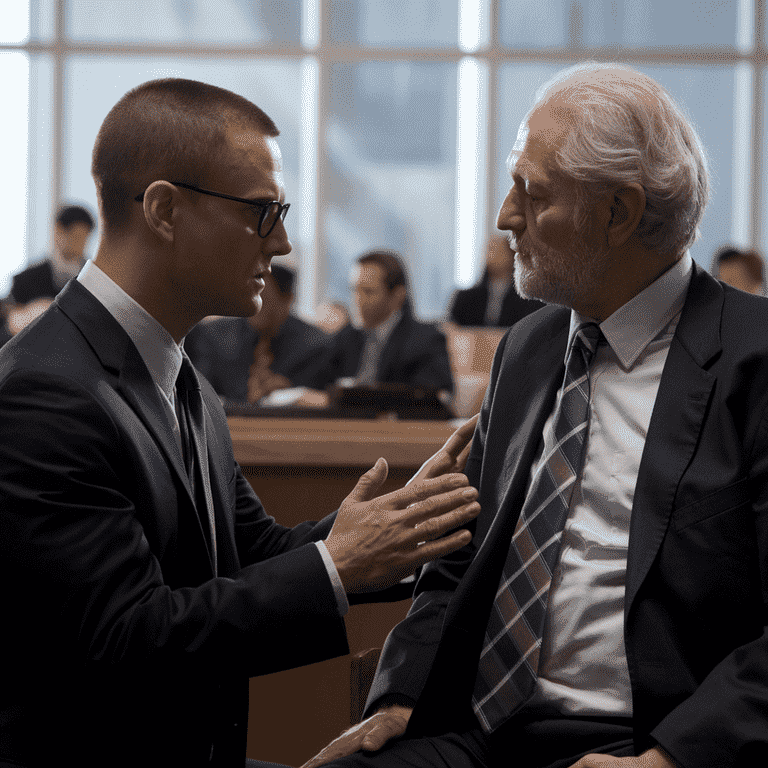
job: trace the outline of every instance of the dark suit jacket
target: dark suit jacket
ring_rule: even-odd
[[[485,314],[489,296],[488,283],[482,282],[470,288],[457,291],[453,298],[449,311],[449,320],[463,326],[485,326]],[[495,326],[506,327],[513,325],[520,319],[544,306],[542,302],[535,300],[523,299],[517,292],[511,281],[502,302],[501,312]]]
[[[685,768],[768,765],[768,505],[768,301],[721,285],[697,265],[660,383],[638,475],[631,520],[626,580],[624,636],[631,683],[636,746],[640,752],[658,742]],[[500,342],[466,471],[471,483],[479,488],[482,511],[467,549],[424,567],[409,616],[389,637],[368,704],[392,692],[418,701],[408,728],[411,734],[440,733],[473,722],[470,702],[487,620],[544,424],[563,376],[570,312],[552,305],[520,321]]]
[[[34,264],[13,277],[10,296],[17,304],[24,304],[39,298],[53,298],[60,292],[54,280],[53,269],[50,259],[46,259],[38,264]]]
[[[52,765],[69,760],[79,766],[244,766],[247,722],[248,678],[347,653],[345,630],[321,556],[313,542],[328,535],[334,516],[287,530],[268,516],[235,462],[226,419],[213,388],[201,377],[217,532],[219,577],[213,578],[205,512],[196,509],[166,408],[133,342],[102,305],[78,281],[71,281],[48,311],[0,350],[0,574],[3,626],[0,636],[0,758],[26,765]]]
[[[253,352],[259,340],[259,333],[255,331],[245,318],[222,318],[199,324],[186,337],[184,347],[191,360],[210,382],[218,394],[230,400],[242,402],[247,401],[249,371],[253,361]],[[270,350],[274,358],[270,369],[275,373],[285,376],[293,386],[304,386],[320,390],[324,385],[321,376],[321,369],[325,358],[327,337],[320,329],[290,314],[271,342]]]
[[[377,380],[382,383],[399,383],[435,389],[453,390],[453,381],[445,336],[433,325],[421,322],[405,311],[402,318],[395,326],[382,351],[377,370]],[[344,377],[354,377],[358,372],[365,341],[364,332],[348,324],[330,338],[328,352],[321,378],[324,386]]]

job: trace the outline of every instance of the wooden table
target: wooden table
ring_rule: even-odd
[[[368,421],[358,420],[245,418],[233,417],[229,419],[235,457],[269,513],[281,524],[292,526],[306,519],[319,519],[337,508],[353,487],[359,476],[383,456],[390,467],[382,494],[401,487],[453,432],[458,423],[431,421]],[[299,767],[349,725],[349,656],[288,671],[251,679],[247,753],[249,757]],[[382,645],[390,629],[405,616],[411,601],[353,606],[345,618],[351,653]]]

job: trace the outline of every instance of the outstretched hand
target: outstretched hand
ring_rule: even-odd
[[[407,485],[418,481],[448,473],[463,472],[467,461],[475,428],[479,418],[479,413],[468,420],[453,433],[439,450],[423,464],[415,475],[409,480]]]
[[[314,768],[352,754],[360,750],[371,751],[379,751],[390,739],[402,736],[405,732],[412,710],[411,708],[398,705],[394,705],[383,709],[360,723],[347,730],[300,768]]]
[[[342,503],[331,531],[325,543],[347,593],[367,592],[388,587],[411,575],[421,565],[459,549],[471,541],[471,533],[465,529],[455,531],[480,513],[476,490],[470,487],[465,475],[456,473],[444,474],[414,482],[399,490],[377,497],[377,493],[386,479],[388,470],[386,461],[382,458],[361,477],[353,490]]]

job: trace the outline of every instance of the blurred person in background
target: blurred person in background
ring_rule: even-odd
[[[434,325],[421,322],[414,317],[403,262],[399,255],[391,251],[375,250],[360,256],[351,271],[351,283],[354,299],[355,321],[332,336],[323,376],[327,385],[341,378],[354,378],[356,384],[399,383],[452,392],[453,382],[445,336]]]
[[[764,261],[758,252],[753,250],[741,250],[730,247],[726,247],[717,252],[713,260],[712,273],[716,278],[731,286],[752,294],[764,295]]]
[[[270,273],[265,275],[265,287],[262,293],[263,305],[261,312],[246,318],[221,317],[197,325],[186,337],[184,346],[192,362],[206,377],[220,396],[229,401],[254,403],[276,390],[298,387],[320,388],[322,381],[320,377],[327,337],[320,329],[294,315],[291,311],[295,296],[296,273],[288,267],[273,264]]]
[[[515,253],[506,237],[500,235],[490,238],[487,248],[485,270],[480,282],[471,288],[457,291],[451,303],[448,315],[449,321],[461,326],[494,326],[509,327],[523,317],[545,305],[541,301],[522,298],[515,289],[514,278],[515,267],[514,262]]]
[[[71,278],[76,277],[86,260],[85,247],[95,225],[92,215],[86,208],[78,205],[65,205],[59,211],[54,222],[54,251],[49,257],[28,267],[14,276],[10,292],[7,323],[10,334],[16,334],[41,314]]]

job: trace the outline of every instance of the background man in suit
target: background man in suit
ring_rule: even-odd
[[[364,475],[335,515],[288,530],[268,516],[234,460],[226,418],[215,392],[186,359],[180,342],[197,321],[211,314],[248,316],[261,308],[261,294],[272,258],[292,249],[283,222],[286,210],[276,127],[258,107],[231,92],[185,79],[148,82],[125,95],[104,119],[94,149],[92,170],[99,197],[102,237],[96,256],[56,299],[48,311],[0,350],[0,578],[3,584],[2,683],[0,690],[0,765],[46,766],[68,761],[79,766],[244,766],[248,678],[346,653],[344,616],[349,600],[365,601],[365,592],[396,584],[423,562],[468,543],[468,530],[452,531],[477,514],[476,493],[461,474],[421,478],[461,464],[460,450],[466,431],[406,489],[374,499],[387,470],[383,459]]]
[[[462,326],[492,326],[507,327],[512,325],[520,319],[543,306],[540,301],[522,298],[515,289],[514,272],[514,253],[507,238],[502,236],[494,236],[488,241],[485,270],[479,284],[467,289],[457,291],[450,306],[448,316],[450,321]]]
[[[264,276],[265,285],[262,292],[263,310],[247,318],[219,318],[198,324],[185,338],[185,350],[196,367],[210,382],[219,395],[232,402],[255,402],[276,390],[294,387],[319,388],[321,370],[326,351],[327,336],[317,327],[306,322],[291,312],[294,296],[295,271],[286,267],[272,264],[271,273]]]
[[[9,296],[12,305],[9,314],[9,325],[12,333],[17,333],[41,314],[71,278],[77,276],[85,261],[85,246],[95,224],[92,216],[86,208],[76,205],[67,205],[60,209],[54,222],[54,249],[52,255],[40,262],[32,265],[14,276]]]
[[[325,383],[329,384],[340,378],[354,377],[358,383],[394,383],[407,384],[452,392],[453,382],[445,336],[431,324],[419,322],[413,315],[403,263],[397,254],[387,251],[373,251],[360,256],[352,269],[351,280],[359,327],[347,326],[337,333],[330,342],[330,350],[325,370]]]
[[[361,748],[369,751],[337,759],[335,766],[502,766],[576,768],[748,768],[768,762],[768,345],[768,301],[721,285],[693,262],[686,248],[694,241],[708,194],[706,163],[697,136],[668,94],[649,77],[614,65],[587,64],[566,70],[544,87],[521,129],[509,160],[512,185],[499,213],[498,226],[514,239],[517,289],[552,304],[520,321],[501,341],[466,469],[471,483],[480,489],[481,511],[470,546],[423,569],[409,616],[388,637],[368,702],[369,718],[310,762],[314,766]]]

